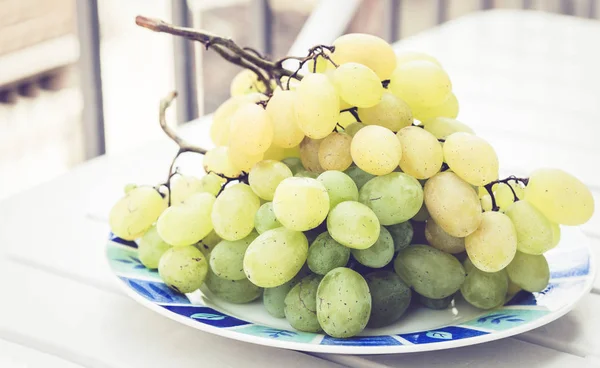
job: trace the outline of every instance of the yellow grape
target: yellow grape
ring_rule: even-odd
[[[428,131],[433,134],[436,138],[440,139],[444,139],[448,136],[454,133],[459,132],[463,132],[468,133],[475,134],[473,130],[469,127],[463,123],[454,119],[450,118],[442,117],[432,119],[428,120],[423,123],[424,129]]]
[[[234,166],[229,156],[229,147],[215,147],[206,153],[203,160],[203,164],[204,168],[207,173],[212,172],[216,173],[221,174],[228,177],[236,177],[241,174],[241,170]]]
[[[233,166],[241,171],[248,172],[255,164],[263,159],[264,155],[263,153],[260,153],[252,155],[246,153],[230,147],[228,151],[229,158]]]
[[[263,82],[259,81],[257,75],[252,71],[248,69],[244,69],[237,74],[233,79],[230,85],[230,94],[232,97],[245,95],[250,93],[259,92],[265,92],[266,88]]]
[[[176,175],[171,179],[170,188],[171,192],[170,196],[171,204],[179,204],[183,202],[193,194],[203,192],[209,193],[216,196],[225,180],[213,173],[211,173],[199,178],[187,175]]]
[[[345,133],[348,134],[353,137],[358,131],[365,127],[365,125],[359,122],[354,122],[345,127]]]
[[[223,239],[233,241],[244,238],[249,235],[254,228],[254,221],[255,215],[260,206],[260,201],[258,197],[248,185],[239,183],[228,187],[219,195],[214,203],[213,209],[211,215],[211,220],[214,226],[215,232]]]
[[[461,132],[451,134],[447,137],[443,146],[444,157],[451,170],[464,180],[473,185],[482,186],[498,178],[499,162],[495,151],[491,145],[481,138],[472,134]]]
[[[580,225],[588,221],[591,217],[594,211],[594,199],[589,189],[579,180],[570,174],[560,169],[540,169],[533,172],[530,176],[529,181],[525,189],[525,194],[524,198],[546,216],[550,220],[559,224],[575,226]]]
[[[318,154],[318,159],[321,166],[324,170],[331,170],[344,171],[353,163],[350,150],[352,138],[349,134],[333,132],[322,141],[319,147]]]
[[[248,179],[250,186],[256,195],[265,200],[269,201],[273,200],[273,196],[277,187],[282,180],[293,176],[291,171],[284,163],[273,160],[263,160],[258,163],[250,170]]]
[[[314,139],[320,139],[326,137],[334,128],[339,118],[340,111],[339,104],[339,97],[334,87],[327,76],[322,74],[307,74],[301,81],[296,90],[294,109],[295,109],[298,125],[305,135]]]
[[[351,62],[340,65],[333,73],[333,78],[337,90],[341,98],[349,104],[361,108],[366,108],[374,106],[380,102],[384,89],[378,77],[373,70],[361,64]]]
[[[366,126],[357,132],[352,139],[351,148],[351,152],[352,158],[358,167],[367,172],[374,175],[384,175],[393,171],[399,164],[402,154],[402,148],[400,143],[395,134],[390,129],[375,125],[370,126]]]
[[[344,35],[336,39],[333,44],[335,49],[331,56],[334,61],[339,65],[351,62],[363,64],[373,70],[378,76],[380,80],[384,80],[389,79],[396,66],[396,56],[392,47],[384,40],[378,37],[367,34],[354,33]]]
[[[555,246],[554,237],[555,230],[558,226],[550,221],[538,210],[526,201],[518,201],[507,208],[506,214],[511,220],[515,227],[517,236],[517,249],[521,252],[529,254],[539,255],[544,253]]]
[[[486,211],[491,211],[493,207],[492,200],[491,196],[489,194],[485,194],[480,198],[482,210],[488,212]]]
[[[436,106],[441,104],[449,98],[452,90],[452,85],[446,72],[437,65],[428,61],[421,61],[417,60],[403,64],[395,69],[390,79],[390,84],[388,88],[397,96],[406,102],[410,105],[427,106]]]
[[[246,103],[238,108],[238,109],[231,118],[230,147],[239,152],[243,152],[250,155],[256,155],[264,152],[268,149],[272,142],[273,136],[273,124],[267,112],[261,107],[253,103]]]
[[[320,181],[310,178],[293,177],[284,179],[276,188],[273,200],[273,209],[277,219],[284,226],[289,229],[297,231],[306,231],[316,227],[324,221],[329,211],[330,206],[328,193],[326,188]]]
[[[351,124],[357,122],[356,118],[348,111],[343,111],[345,112],[340,112],[340,115],[338,123],[345,129],[346,128]]]
[[[209,234],[213,229],[213,225],[211,221],[211,214],[215,200],[215,196],[208,193],[195,193],[180,204],[173,205],[165,210],[158,219],[156,227],[159,235],[168,244],[179,247],[192,245],[198,242]]]
[[[424,122],[434,118],[441,117],[445,117],[454,119],[458,116],[459,110],[459,104],[457,99],[453,92],[445,101],[439,105],[431,106],[422,106],[415,104],[411,106],[414,117],[419,121]]]
[[[418,179],[426,179],[436,174],[440,169],[443,162],[443,153],[441,145],[435,137],[430,133],[418,127],[408,126],[400,130],[397,134],[399,140],[402,148],[402,154],[399,165],[402,171]]]
[[[306,136],[300,144],[300,157],[302,164],[306,170],[311,172],[318,173],[325,171],[321,165],[319,161],[319,149],[323,139],[312,139]]]
[[[410,126],[413,122],[413,116],[410,108],[408,104],[393,94],[386,91],[383,94],[380,102],[374,106],[367,108],[359,108],[357,111],[362,123],[366,125],[377,125],[385,127],[395,132],[396,132],[405,127]]]
[[[111,210],[109,216],[109,222],[111,230],[116,236],[126,240],[134,240],[142,236],[154,223],[165,209],[167,205],[163,198],[155,188],[147,186],[141,186],[131,190],[114,205]]]
[[[216,146],[223,146],[228,144],[229,140],[231,117],[237,110],[242,105],[248,102],[247,99],[241,96],[234,97],[231,97],[218,107],[213,116],[210,132],[211,139]]]
[[[307,64],[307,68],[310,73],[324,73],[327,71],[335,68],[333,64],[331,62],[321,55],[318,55],[315,59],[309,60]],[[331,54],[327,51],[324,52],[328,55]]]
[[[422,60],[431,62],[441,67],[443,67],[438,60],[432,56],[428,54],[422,52],[408,51],[400,51],[396,53],[397,66],[413,61],[418,60]]]
[[[296,115],[294,108],[295,92],[286,90],[280,90],[273,95],[267,104],[266,111],[273,125],[273,144],[283,148],[290,148],[298,145],[304,137],[302,130],[298,127]]]
[[[477,189],[479,198],[481,198],[486,195],[489,194],[487,190],[484,186],[479,186]]]
[[[480,224],[476,231],[465,237],[465,247],[469,258],[475,267],[484,272],[497,272],[505,268],[514,258],[517,248],[517,234],[514,226],[509,217],[502,213],[493,212],[486,212],[481,215],[482,219]]]
[[[502,212],[506,211],[506,209],[514,203],[514,197],[513,193],[508,184],[502,183],[498,183],[494,191],[494,195],[496,200],[496,203]]]

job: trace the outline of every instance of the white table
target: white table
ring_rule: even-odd
[[[65,175],[0,203],[0,286],[0,367],[201,367],[224,366],[265,367],[329,367],[338,364],[356,367],[405,367],[442,366],[446,367],[527,365],[549,367],[578,366],[600,366],[600,313],[600,281],[572,312],[545,327],[508,339],[454,350],[413,354],[363,357],[327,355],[315,356],[232,341],[189,328],[157,315],[132,301],[118,290],[105,262],[103,253],[107,233],[106,214],[126,182],[155,183],[163,178],[175,148],[166,138],[152,145],[133,148],[128,155],[98,158],[82,165]],[[531,169],[544,166],[563,167],[583,179],[591,188],[600,204],[600,175],[597,162],[600,156],[600,52],[597,45],[600,38],[600,22],[536,13],[494,11],[465,17],[401,42],[398,48],[422,50],[436,55],[450,72],[461,107],[460,118],[495,146],[505,173],[526,174]],[[600,214],[582,227],[600,254]],[[208,118],[187,127],[187,137],[205,142]],[[200,168],[200,159],[184,159]]]

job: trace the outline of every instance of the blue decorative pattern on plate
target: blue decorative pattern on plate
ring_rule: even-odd
[[[245,305],[235,305],[216,299],[208,290],[198,291],[184,296],[169,289],[160,279],[157,272],[145,269],[137,257],[137,247],[135,243],[110,236],[106,252],[110,267],[127,294],[145,306],[167,317],[192,327],[229,338],[265,345],[298,350],[347,354],[386,354],[445,349],[491,341],[521,333],[549,323],[567,313],[591,288],[595,273],[595,264],[586,239],[578,229],[563,227],[561,244],[546,255],[552,272],[549,286],[540,293],[519,292],[503,306],[488,311],[478,310],[457,297],[455,304],[446,310],[438,311],[421,308],[413,308],[396,324],[380,329],[366,329],[360,336],[344,339],[297,331],[290,327],[285,320],[272,317],[265,311],[260,301]]]

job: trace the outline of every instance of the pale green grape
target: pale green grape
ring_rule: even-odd
[[[423,222],[427,221],[430,217],[430,215],[424,202],[423,203],[420,209],[419,210],[412,218],[413,221]]]
[[[199,243],[195,244],[196,248],[198,248],[209,260],[210,254],[214,248],[222,239],[218,235],[213,229],[209,234],[202,239]]]
[[[351,156],[356,165],[365,171],[375,175],[384,175],[393,171],[399,164],[402,154],[402,148],[400,142],[392,131],[386,128],[375,125],[366,126],[357,132],[352,139],[351,148]]]
[[[247,248],[243,263],[244,271],[248,279],[254,284],[261,287],[275,287],[281,285],[290,280],[297,274],[307,259],[308,247],[308,242],[305,236],[302,232],[294,231],[282,227],[266,231],[258,236]]]
[[[141,238],[138,243],[138,256],[142,264],[149,269],[157,269],[161,257],[171,246],[164,241],[160,237],[155,226],[152,226]]]
[[[111,210],[109,216],[109,222],[111,230],[116,236],[126,240],[133,240],[143,235],[153,224],[165,209],[167,205],[160,193],[156,189],[151,187],[142,186],[131,190],[114,205]]]
[[[243,152],[249,155],[256,155],[265,152],[271,144],[273,139],[273,123],[264,108],[253,103],[246,103],[238,108],[231,118],[231,123],[229,145],[232,149],[238,152]]]
[[[321,165],[319,159],[319,149],[323,139],[318,139],[318,140],[305,137],[300,144],[300,159],[303,167],[308,171],[318,173],[325,171]]]
[[[350,125],[357,122],[357,121],[353,114],[349,111],[340,111],[340,114],[338,123],[345,129]]]
[[[374,212],[368,207],[358,202],[352,201],[346,201],[337,205],[331,210],[327,219],[327,227],[330,235],[338,242],[350,248],[359,249],[365,249],[370,247],[377,241],[380,231],[380,224]]]
[[[200,179],[199,191],[209,193],[215,196],[219,193],[222,187],[227,180],[219,176],[214,173],[209,173]]]
[[[396,132],[405,127],[410,126],[413,122],[413,116],[410,107],[402,100],[393,94],[387,91],[383,93],[380,102],[370,108],[359,108],[357,112],[361,120],[364,125],[378,125],[389,129],[394,132]]]
[[[352,137],[345,133],[332,132],[332,133],[321,141],[318,151],[318,158],[320,166],[325,170],[337,170],[342,171],[347,169],[352,163],[352,159],[350,147],[351,147]]]
[[[367,274],[364,278],[368,285],[371,295],[372,305],[370,317],[367,326],[371,328],[383,327],[392,324],[401,318],[408,308],[411,301],[412,293],[410,289],[401,279],[398,275],[393,272],[384,270],[380,270]]]
[[[522,288],[511,280],[509,276],[508,284],[507,295],[508,298],[507,299],[509,300],[517,293],[522,290]]]
[[[245,278],[245,275],[243,267],[243,261],[246,250],[251,242],[258,237],[258,233],[253,231],[246,237],[242,239],[234,241],[223,240],[215,246],[211,253],[209,262],[211,270],[220,278],[231,280],[240,280]]]
[[[202,192],[206,192],[216,196],[225,180],[214,173],[211,173],[201,178],[185,175],[176,175],[171,180],[170,186],[171,204],[176,205],[182,203],[193,194]]]
[[[317,299],[316,295],[322,276],[312,274],[305,277],[289,291],[284,301],[285,306],[284,309],[285,317],[292,327],[298,330],[308,332],[320,332],[321,330],[317,316]]]
[[[207,173],[214,172],[229,177],[237,177],[241,174],[241,170],[234,165],[231,160],[229,156],[229,148],[222,146],[211,149],[204,155],[203,164],[204,168]]]
[[[299,231],[305,231],[316,227],[324,221],[329,210],[329,198],[325,186],[319,181],[315,179],[292,177],[283,180],[276,189],[273,201],[273,209],[277,218],[282,225],[289,229]]]
[[[195,244],[208,235],[213,229],[213,224],[211,221],[211,212],[214,208],[215,198],[212,194],[202,192],[191,195],[183,203],[169,207],[162,213],[157,222],[157,229],[160,236],[164,241],[173,246],[186,246]]]
[[[385,227],[381,226],[379,236],[376,242],[370,247],[366,249],[352,249],[352,254],[357,261],[363,265],[373,268],[381,268],[388,264],[393,258],[395,249],[393,239],[389,231]]]
[[[276,287],[270,288],[265,288],[263,294],[263,305],[269,314],[277,318],[285,318],[285,299],[290,290],[306,276],[310,274],[310,270],[305,266],[289,281]]]
[[[497,206],[499,207],[501,211],[505,212],[507,208],[513,204],[514,200],[514,196],[512,191],[508,184],[503,183],[499,183],[495,185],[494,194],[496,201]]]
[[[317,318],[322,329],[329,335],[333,337],[343,338],[353,336],[361,332],[367,324],[371,313],[371,297],[368,285],[364,278],[356,272],[348,268],[340,267],[329,271],[319,284],[316,297],[317,303]]]
[[[410,51],[400,51],[396,53],[397,66],[399,66],[406,63],[417,60],[422,60],[431,62],[441,67],[443,67],[438,60],[432,56],[428,54],[422,52]]]
[[[286,158],[299,158],[300,153],[299,152],[299,146],[296,146],[288,148],[283,148],[272,144],[263,155],[263,159],[268,160],[266,159],[272,160],[281,161]]]
[[[323,74],[307,74],[300,82],[296,90],[294,107],[296,115],[298,127],[303,131],[306,136],[315,139],[320,139],[325,137],[332,132],[338,120],[340,112],[339,98],[335,88],[331,83],[328,77]]]
[[[483,309],[491,309],[504,303],[506,294],[508,289],[508,278],[505,270],[490,273],[482,271],[474,267],[468,274],[461,288],[461,293],[465,300],[474,306]]]
[[[356,33],[342,35],[333,42],[335,49],[331,56],[335,63],[339,65],[351,62],[358,63],[366,66],[373,70],[381,80],[389,79],[396,66],[396,56],[392,47],[384,40],[373,35]]]
[[[518,201],[513,204],[506,210],[506,214],[510,219],[515,227],[517,239],[517,250],[524,253],[538,255],[542,254],[551,249],[556,245],[554,242],[554,230],[557,226],[549,220],[538,210],[529,203],[525,201]]]
[[[455,254],[460,253],[465,251],[465,242],[464,238],[455,237],[445,232],[441,227],[437,225],[433,219],[429,219],[426,224],[425,229],[425,236],[430,245],[440,250],[448,253]]]
[[[267,104],[266,111],[273,125],[273,144],[280,147],[287,148],[295,147],[301,142],[304,137],[304,132],[298,127],[296,114],[294,107],[296,97],[294,91],[282,90],[278,90],[271,98]]]
[[[423,125],[425,130],[429,132],[434,135],[438,139],[444,139],[450,135],[458,132],[476,134],[473,130],[465,124],[459,121],[452,118],[444,117],[439,117],[424,121]]]
[[[481,222],[476,231],[465,237],[465,245],[468,256],[474,266],[483,271],[488,272],[496,272],[505,268],[512,260],[516,252],[517,246],[517,234],[514,226],[509,217],[502,213],[496,212],[484,212],[481,217]]]
[[[306,178],[310,178],[315,179],[317,178],[319,174],[314,172],[312,172],[305,170],[301,170],[294,175],[295,177]]]
[[[261,234],[266,231],[283,226],[277,219],[273,210],[273,206],[272,202],[268,202],[261,205],[261,206],[256,213],[254,223],[255,223],[255,227],[258,233]]]
[[[367,182],[359,191],[359,201],[372,209],[377,216],[381,224],[386,225],[392,225],[407,221],[415,215],[419,210],[423,203],[423,190],[420,183],[414,178],[404,173],[393,172],[389,174],[376,177]]]
[[[541,292],[547,287],[550,277],[550,272],[548,263],[544,255],[531,255],[518,251],[510,264],[506,268],[510,280],[524,290],[531,292]]]
[[[399,165],[402,171],[418,179],[426,179],[439,172],[444,159],[442,147],[435,136],[421,128],[413,126],[409,126],[400,130],[397,134],[399,140],[402,148],[402,153]]]
[[[440,172],[429,179],[425,185],[424,190],[424,200],[431,217],[445,232],[455,237],[464,237],[476,230],[481,221],[481,205],[477,194],[473,188],[455,174],[451,172]]]
[[[272,160],[264,160],[259,162],[250,170],[249,177],[249,184],[253,191],[261,198],[268,201],[272,200],[276,189],[280,182],[285,179],[293,176],[291,170],[284,164],[278,161]]]
[[[444,298],[438,299],[429,298],[419,294],[417,294],[419,298],[420,303],[424,305],[426,307],[430,309],[437,310],[442,310],[448,308],[454,298],[454,294]]]
[[[178,292],[183,293],[189,293],[198,289],[203,283],[206,277],[208,269],[208,263],[202,252],[193,246],[184,246],[182,247],[172,247],[165,252],[160,259],[158,267],[159,274],[164,283]]]
[[[357,186],[359,190],[370,180],[376,176],[374,175],[369,173],[354,165],[350,167],[344,172],[349,176],[350,176]]]
[[[324,275],[333,269],[338,267],[342,267],[346,265],[350,256],[350,249],[335,241],[328,232],[323,232],[317,236],[315,240],[311,244],[308,251],[307,264],[311,271],[320,275]]]
[[[295,157],[290,157],[282,160],[282,164],[283,163],[290,168],[291,172],[295,175],[295,174],[300,171],[305,169],[304,168],[300,159],[301,158]]]
[[[483,211],[491,211],[493,207],[492,199],[490,195],[488,194],[483,195],[480,200],[481,202],[481,206]]]
[[[241,171],[249,172],[254,165],[263,159],[265,154],[261,153],[251,155],[233,148],[234,147],[229,147],[228,153],[230,161],[235,168]]]
[[[494,180],[498,179],[498,173],[499,165],[498,158],[492,146],[487,142],[479,137],[469,133],[459,132],[451,134],[447,137],[443,146],[444,158],[446,162],[454,173],[470,184],[478,186],[482,186]]]
[[[335,68],[333,64],[331,62],[321,55],[319,55],[314,59],[309,60],[307,64],[307,68],[310,73],[324,73],[329,70]],[[326,50],[326,54],[329,55],[329,54]]]
[[[225,189],[217,198],[214,204],[211,217],[216,233],[223,239],[232,241],[242,239],[249,235],[254,227],[254,217],[260,206],[260,200],[248,185],[244,184],[236,184]]]
[[[374,106],[380,102],[384,89],[376,73],[366,66],[358,63],[350,62],[341,65],[333,71],[333,79],[336,88],[341,98],[349,104],[361,108],[366,108]]]
[[[325,187],[329,196],[330,208],[334,207],[341,202],[350,200],[354,201],[358,201],[358,189],[352,178],[340,171],[326,171],[318,176],[317,180],[321,182]]]
[[[458,116],[459,110],[459,103],[454,93],[451,93],[449,97],[445,101],[439,105],[433,106],[421,106],[413,104],[411,107],[414,118],[422,122],[428,122],[432,119],[440,117],[444,117],[454,119]]]
[[[229,138],[231,127],[231,118],[240,106],[248,102],[247,99],[241,96],[234,97],[231,97],[218,107],[213,116],[210,132],[211,139],[216,146],[226,146],[229,142]]]
[[[266,87],[262,81],[259,81],[258,76],[252,71],[248,69],[244,69],[235,76],[231,82],[230,87],[230,94],[232,97],[245,95],[250,93],[259,92],[264,92],[266,89]]]
[[[221,278],[217,276],[209,268],[206,279],[206,287],[220,299],[230,303],[239,304],[244,304],[249,303],[257,299],[261,296],[262,290],[261,288],[255,285],[245,278],[238,280],[230,280]]]
[[[355,136],[358,131],[359,131],[366,126],[365,125],[359,122],[354,122],[345,127],[345,133],[353,137]]]
[[[428,61],[416,60],[399,65],[394,71],[390,78],[390,84],[388,88],[397,96],[411,105],[426,106],[436,106],[445,102],[450,96],[452,89],[452,85],[449,76],[442,68],[435,64]]]
[[[544,214],[549,220],[560,224],[573,226],[582,224],[588,221],[591,217],[594,211],[594,199],[589,189],[579,180],[570,174],[559,169],[540,169],[535,171],[530,175],[528,183],[525,189],[525,199]]]
[[[413,238],[414,232],[413,227],[410,221],[407,221],[392,225],[385,226],[388,231],[389,231],[394,243],[395,251],[396,252],[409,246]]]

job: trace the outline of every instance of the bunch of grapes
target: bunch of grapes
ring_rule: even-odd
[[[457,119],[458,105],[448,75],[436,59],[421,53],[396,54],[388,43],[375,36],[351,33],[337,39],[332,46],[318,46],[299,62],[308,64],[308,73],[302,77],[297,73],[265,83],[253,70],[243,70],[231,83],[231,97],[215,112],[210,133],[215,146],[204,155],[205,177],[198,178],[177,173],[162,187],[130,186],[109,214],[112,233],[126,240],[138,240],[140,262],[158,272],[165,283],[178,292],[190,293],[205,285],[215,296],[232,303],[249,303],[261,297],[268,314],[288,320],[291,326],[301,331],[322,332],[335,337],[352,337],[367,327],[382,327],[399,321],[413,299],[431,309],[445,309],[459,293],[471,305],[484,309],[496,308],[518,291],[540,292],[547,286],[550,274],[544,253],[559,244],[560,225],[579,225],[591,218],[595,204],[589,190],[576,178],[559,169],[534,170],[528,178],[498,178],[499,162],[493,147]]]

